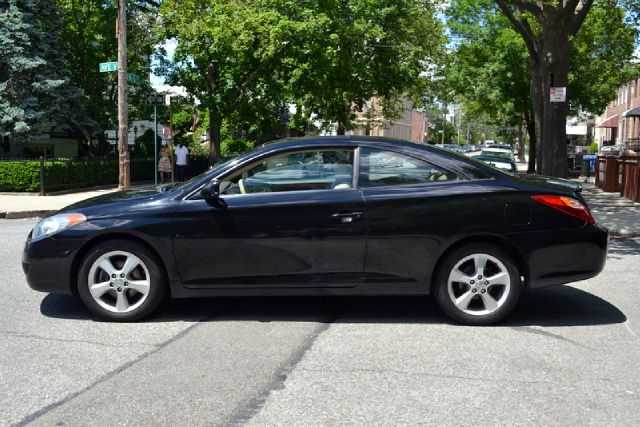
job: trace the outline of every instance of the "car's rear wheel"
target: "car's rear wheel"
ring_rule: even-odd
[[[144,246],[135,242],[126,240],[109,240],[101,243],[94,247],[85,257],[79,269],[78,284],[78,292],[82,300],[89,310],[102,319],[113,321],[131,321],[138,320],[148,315],[161,303],[166,291],[166,281],[162,270],[156,256]]]
[[[436,301],[443,311],[458,322],[470,325],[489,325],[500,321],[512,311],[516,304],[522,291],[522,282],[516,265],[505,251],[496,246],[488,244],[472,244],[455,250],[445,258],[438,271],[435,293]]]

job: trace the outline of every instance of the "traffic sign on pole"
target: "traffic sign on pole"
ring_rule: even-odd
[[[141,80],[141,78],[137,75],[132,73],[128,73],[128,82],[132,84],[140,84]]]
[[[146,103],[152,105],[161,105],[165,104],[164,95],[151,93],[152,94],[147,94],[146,99]]]
[[[105,63],[100,63],[99,66],[99,72],[108,72],[117,71],[118,69],[118,63],[116,62],[107,62]]]

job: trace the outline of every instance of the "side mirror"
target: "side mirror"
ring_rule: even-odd
[[[211,203],[217,207],[226,207],[226,205],[220,197],[220,181],[216,179],[209,182],[201,189],[200,194],[207,202]]]

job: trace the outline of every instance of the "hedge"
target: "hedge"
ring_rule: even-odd
[[[103,185],[118,184],[118,159],[88,159],[84,160],[70,159],[59,160],[45,161],[45,188],[47,192],[72,189],[77,189]],[[39,161],[32,161],[0,161],[0,191],[7,192],[36,192],[40,190],[40,166]],[[154,158],[130,158],[130,165],[131,182],[154,180]],[[192,157],[190,161],[188,174],[193,176],[201,173],[207,169],[209,160],[205,157]]]

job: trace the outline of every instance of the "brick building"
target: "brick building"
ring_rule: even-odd
[[[636,149],[640,149],[640,74],[635,79],[619,87],[617,91],[617,97],[608,106],[603,114],[596,118],[596,128],[595,139],[601,147],[608,145],[623,145]]]

